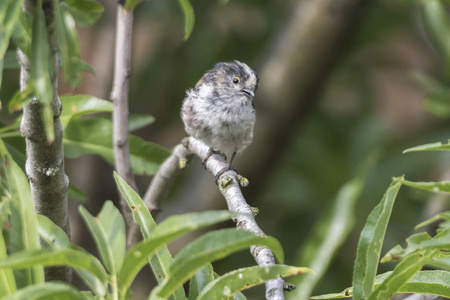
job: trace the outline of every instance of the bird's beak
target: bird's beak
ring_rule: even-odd
[[[254,97],[254,91],[250,89],[241,89],[240,92],[244,93],[244,95],[251,99]]]

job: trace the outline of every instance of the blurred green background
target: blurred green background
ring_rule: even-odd
[[[378,158],[370,169],[354,212],[356,222],[324,277],[312,294],[340,291],[351,285],[352,271],[359,234],[368,214],[380,200],[392,177],[405,175],[408,180],[431,181],[450,179],[448,155],[435,152],[401,155],[404,149],[421,144],[440,141],[446,142],[450,134],[448,115],[436,105],[437,100],[450,101],[445,85],[448,80],[446,54],[438,42],[445,33],[427,23],[422,2],[393,0],[367,1],[357,17],[320,56],[315,57],[321,72],[312,79],[315,91],[306,93],[291,88],[290,98],[306,105],[293,104],[290,119],[279,118],[278,108],[286,105],[283,87],[272,89],[269,96],[270,83],[279,80],[277,71],[268,69],[267,62],[295,64],[276,56],[276,50],[285,41],[286,28],[300,16],[305,19],[299,26],[309,25],[306,5],[312,5],[313,0],[295,1],[258,0],[224,1],[192,0],[196,18],[195,30],[187,41],[183,41],[183,17],[176,1],[153,0],[141,4],[135,9],[130,100],[130,112],[151,114],[157,121],[134,134],[172,149],[186,134],[179,114],[186,89],[192,88],[200,77],[217,62],[237,59],[246,63],[257,72],[264,71],[255,100],[257,115],[255,143],[235,160],[235,165],[251,184],[243,192],[249,204],[259,208],[258,223],[266,233],[279,239],[286,251],[286,264],[298,265],[301,251],[316,222],[330,210],[340,188],[355,176],[363,161],[374,152]],[[82,58],[95,68],[96,74],[85,73],[80,87],[74,91],[61,79],[60,94],[83,93],[109,100],[112,80],[116,1],[101,0],[106,12],[95,26],[79,29]],[[226,203],[215,186],[213,177],[203,169],[199,160],[194,160],[183,177],[177,180],[168,202],[162,204],[159,220],[173,214],[212,209],[226,209]],[[396,202],[383,248],[387,250],[404,240],[419,222],[448,206],[448,199],[403,187]],[[82,204],[95,215],[106,199],[118,200],[112,176],[113,167],[94,155],[66,162],[66,171],[72,183],[87,195],[87,201]],[[80,203],[72,201],[71,206],[72,241],[96,252],[76,209]],[[215,264],[216,271],[221,274],[233,269],[255,264],[249,253],[239,253]],[[18,70],[5,70],[0,99],[9,99],[18,87]],[[145,299],[154,281],[151,272],[146,270],[135,285],[135,299]],[[325,43],[314,31],[321,28],[297,28],[310,33],[310,38],[293,51],[302,54],[303,48]],[[244,293],[251,299],[261,299],[265,288],[259,287]],[[142,176],[137,179],[142,196],[151,178]],[[272,128],[273,142],[260,145],[267,131],[260,128]],[[183,239],[169,246],[175,254],[188,241]],[[431,84],[417,74],[425,74],[437,82],[444,82],[442,87]],[[3,120],[13,120],[4,109],[0,115]],[[379,273],[392,269],[392,265],[382,265]],[[288,82],[296,78],[280,78]],[[306,6],[300,15],[301,4]],[[323,22],[327,22],[328,16],[324,15]],[[269,158],[257,161],[258,157]]]

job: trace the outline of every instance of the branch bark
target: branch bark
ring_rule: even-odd
[[[183,140],[182,144],[176,146],[172,154],[161,166],[151,183],[144,198],[146,205],[153,213],[157,212],[159,203],[165,199],[174,179],[186,165],[193,155],[197,156],[202,160],[206,158],[210,148],[195,138],[190,137]],[[252,208],[247,203],[242,194],[240,185],[246,185],[246,180],[236,175],[235,171],[228,171],[223,174],[219,180],[219,188],[227,203],[229,211],[237,214],[236,220],[237,224],[237,228],[252,232],[262,236],[266,234],[258,226],[254,217]],[[280,277],[266,282],[266,299],[271,300],[280,300],[284,299],[283,288],[284,290],[284,282]],[[253,246],[250,250],[258,265],[260,266],[275,265],[275,260],[273,254],[270,250],[264,247],[259,247]],[[220,155],[214,154],[206,161],[206,167],[214,176],[227,165]]]
[[[58,46],[55,24],[53,1],[46,1],[43,5],[46,23],[47,35],[53,62],[51,76],[53,91],[53,99],[51,105],[53,112],[53,123],[55,138],[53,142],[48,142],[41,116],[42,105],[36,98],[23,108],[23,117],[20,128],[21,132],[26,141],[26,173],[31,187],[31,191],[34,199],[36,213],[46,216],[63,229],[70,239],[70,230],[68,212],[68,189],[69,181],[64,169],[63,129],[59,118],[62,108],[58,93],[58,82],[59,62],[57,54]],[[18,56],[21,67],[20,80],[21,90],[25,89],[30,79],[30,60],[22,51],[18,49]],[[65,267],[45,268],[46,281],[58,280],[70,281],[71,277],[70,268]],[[27,0],[24,5],[24,10],[32,13],[36,8],[35,1]]]
[[[113,139],[115,159],[115,168],[118,174],[138,193],[137,186],[132,172],[130,154],[128,139],[128,123],[129,111],[128,106],[129,82],[129,78],[131,74],[131,52],[132,38],[133,10],[126,10],[120,1],[117,6],[116,31],[115,60],[113,86],[111,94],[111,99],[114,106],[112,120],[113,118]],[[131,237],[140,232],[137,225],[133,221],[132,215],[124,197],[119,193],[121,201],[121,209],[126,221],[128,234],[127,243],[129,248],[136,240]]]

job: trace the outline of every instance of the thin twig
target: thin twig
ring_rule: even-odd
[[[137,186],[132,172],[130,154],[128,139],[128,122],[129,112],[128,105],[129,83],[129,78],[131,74],[131,54],[132,36],[133,10],[126,10],[120,2],[117,7],[115,56],[114,77],[111,98],[114,106],[113,115],[113,137],[115,160],[115,167],[118,174],[138,193]],[[133,235],[129,232],[140,232],[133,227],[138,227],[133,221],[131,212],[123,196],[119,193],[121,200],[121,209],[126,221],[128,232],[127,246],[131,246],[133,242],[130,238]]]
[[[70,230],[68,212],[68,189],[69,181],[64,169],[63,128],[59,117],[62,108],[58,93],[58,82],[59,62],[57,54],[57,41],[53,2],[45,1],[43,6],[46,22],[47,36],[53,60],[51,78],[53,90],[53,99],[51,105],[53,112],[53,122],[55,138],[51,143],[48,142],[44,125],[41,118],[42,104],[36,100],[32,100],[28,105],[24,106],[20,131],[26,142],[26,173],[29,180],[37,214],[45,215],[63,230],[70,239]],[[70,268],[65,267],[45,268],[46,281],[70,281],[71,277]],[[21,66],[20,81],[21,91],[27,87],[30,77],[30,60],[19,48],[18,57]],[[34,1],[25,1],[23,10],[31,13],[36,9]]]
[[[176,146],[171,156],[161,165],[160,169],[154,177],[144,198],[144,201],[149,209],[154,212],[158,210],[159,203],[164,200],[173,180],[193,154],[197,155],[202,160],[208,156],[209,147],[197,139],[191,137],[183,140],[182,144]],[[228,171],[223,174],[219,180],[219,188],[226,200],[229,211],[237,214],[236,220],[238,228],[261,235],[265,235],[263,231],[259,228],[253,215],[253,210],[247,203],[241,191],[240,185],[246,183],[245,179],[238,177],[234,171]],[[284,282],[280,277],[266,282],[266,299],[271,300],[280,300],[284,299],[283,288]],[[275,265],[275,260],[273,254],[270,250],[264,247],[259,247],[253,246],[250,250],[256,261],[259,266]],[[214,176],[225,167],[226,163],[220,155],[213,155],[206,161],[206,167]]]

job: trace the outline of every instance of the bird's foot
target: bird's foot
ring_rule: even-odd
[[[227,160],[226,155],[219,151],[212,149],[214,148],[209,148],[209,150],[206,157],[202,160],[202,164],[206,167],[206,164],[209,158],[214,154],[218,154],[222,156],[225,160]]]
[[[230,163],[229,165],[228,163],[227,166],[220,170],[215,176],[215,182],[218,186],[218,182],[221,177],[225,172],[230,170],[236,172],[237,175],[237,169],[235,167],[231,167]]]

